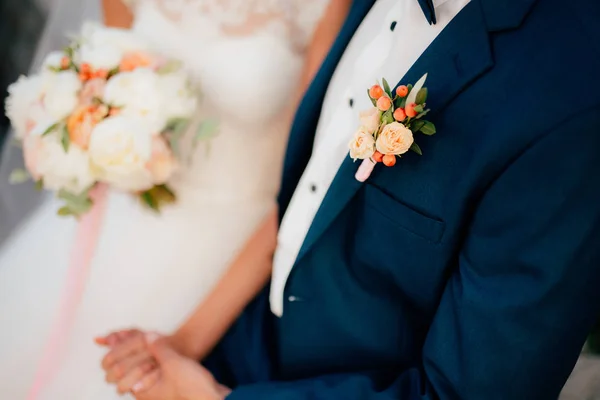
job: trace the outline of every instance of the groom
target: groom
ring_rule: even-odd
[[[291,134],[279,201],[281,223],[271,287],[253,302],[202,366],[158,344],[151,347],[161,369],[161,379],[138,394],[139,399],[322,400],[392,399],[541,400],[556,399],[600,310],[600,27],[600,3],[596,0],[356,0],[333,48],[301,104]],[[423,155],[406,154],[391,169],[378,164],[364,184],[354,178],[359,164],[347,157],[347,144],[358,124],[358,112],[372,105],[365,92],[379,77],[402,86],[414,82],[427,72],[429,119],[438,127],[436,136],[418,137]]]

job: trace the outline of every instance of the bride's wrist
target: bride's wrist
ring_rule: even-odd
[[[190,358],[197,359],[197,350],[192,336],[180,329],[169,335],[168,340],[172,348],[182,355]]]

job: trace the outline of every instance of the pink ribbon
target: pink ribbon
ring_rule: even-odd
[[[374,162],[369,158],[363,160],[358,169],[355,175],[356,180],[360,182],[364,182],[368,179],[372,172],[376,164],[375,162]]]
[[[53,374],[58,368],[57,361],[60,357],[70,330],[75,320],[77,310],[82,298],[85,288],[90,266],[95,253],[107,200],[108,188],[104,185],[98,185],[89,193],[94,204],[89,212],[83,215],[77,227],[75,240],[70,259],[65,291],[61,303],[58,316],[52,329],[41,359],[32,387],[26,400],[36,400],[45,386],[52,380]]]

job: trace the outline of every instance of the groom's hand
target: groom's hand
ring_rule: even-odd
[[[133,392],[138,400],[222,400],[230,393],[229,389],[219,384],[209,372],[196,361],[182,356],[176,352],[163,341],[148,339],[150,352],[154,358],[158,362],[159,368],[148,374],[133,386]]]

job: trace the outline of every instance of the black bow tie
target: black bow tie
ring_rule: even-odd
[[[418,0],[419,3],[425,16],[430,24],[435,24],[436,22],[435,10],[434,7],[433,0]]]

